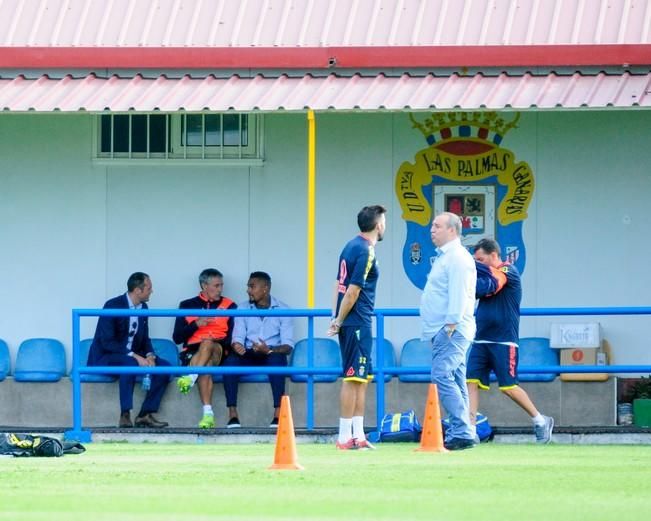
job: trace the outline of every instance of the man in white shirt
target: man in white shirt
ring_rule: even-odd
[[[476,331],[474,315],[476,276],[475,260],[461,243],[461,219],[453,213],[445,212],[433,219],[431,230],[432,241],[437,247],[437,256],[430,271],[421,299],[420,313],[422,321],[422,338],[432,343],[432,382],[436,384],[441,403],[449,415],[450,425],[445,434],[445,447],[450,450],[461,450],[474,447],[475,429],[469,419],[469,403],[466,385],[466,355]]]
[[[235,316],[232,338],[232,351],[223,362],[224,367],[241,366],[287,366],[287,359],[293,348],[293,322],[291,317],[271,316],[264,317],[256,316]],[[288,306],[271,295],[271,277],[265,272],[258,271],[251,273],[247,284],[248,302],[239,303],[238,308],[254,310],[279,309],[287,309]],[[229,420],[226,428],[237,428],[241,426],[237,409],[238,384],[240,376],[235,374],[225,374],[223,379],[227,406],[229,410]],[[281,398],[285,393],[285,374],[269,374],[269,380],[272,390],[274,415],[270,424],[270,428],[278,428]]]

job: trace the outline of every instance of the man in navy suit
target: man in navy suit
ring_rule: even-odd
[[[155,355],[148,331],[148,317],[104,317],[99,318],[95,334],[89,351],[88,366],[170,366],[169,362]],[[108,300],[103,309],[148,309],[147,302],[152,292],[151,278],[145,273],[137,272],[131,275],[127,282],[127,293]],[[170,375],[160,374],[151,376],[151,387],[147,393],[139,414],[135,419],[135,427],[160,428],[166,427],[168,423],[157,420],[153,414],[158,411],[162,397],[170,380]],[[136,375],[121,374],[119,378],[119,387],[121,414],[119,421],[119,428],[133,427],[130,414],[133,404],[133,393]]]

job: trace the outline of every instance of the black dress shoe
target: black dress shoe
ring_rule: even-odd
[[[457,438],[451,438],[450,440],[444,443],[444,447],[448,450],[452,451],[459,450],[463,450],[472,448],[475,446],[475,442],[473,439]]]
[[[168,426],[167,422],[158,421],[151,413],[136,417],[135,422],[135,427],[148,428],[163,428]]]
[[[121,413],[118,427],[121,428],[132,428],[133,424],[130,418],[130,413],[128,412],[124,412],[126,413]]]

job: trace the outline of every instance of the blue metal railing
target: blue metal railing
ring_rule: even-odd
[[[124,310],[90,309],[72,309],[72,332],[73,360],[71,373],[73,400],[73,428],[65,434],[66,438],[90,442],[90,431],[82,430],[81,405],[81,374],[163,374],[182,375],[188,372],[187,367],[146,367],[85,366],[86,361],[79,361],[80,317],[123,317],[138,316],[175,317],[188,315],[188,310],[168,309]],[[307,367],[193,367],[192,372],[198,374],[296,374],[307,375],[306,402],[306,425],[308,430],[314,429],[314,375],[342,374],[342,367],[314,367],[314,317],[330,317],[330,309],[277,309],[272,310],[191,310],[192,316],[205,317],[264,316],[305,317],[308,321],[308,336]],[[384,350],[380,348],[385,337],[385,317],[419,317],[418,309],[399,309],[379,308],[375,310],[376,320],[376,358],[373,363],[376,385],[376,425],[380,427],[385,409],[385,375],[418,374],[430,374],[431,366],[418,367],[384,366]],[[521,316],[583,316],[606,315],[651,315],[651,307],[591,307],[587,308],[522,308]],[[624,373],[651,372],[651,365],[559,366],[519,366],[518,371],[523,374],[572,373]]]
[[[228,317],[245,316],[305,317],[308,321],[308,336],[307,367],[192,367],[192,373],[201,374],[280,374],[289,375],[296,374],[307,375],[306,410],[306,423],[309,430],[314,429],[314,375],[342,373],[342,367],[314,367],[314,317],[330,317],[332,311],[325,309],[319,309],[227,310],[204,310],[154,309],[139,310],[127,309],[72,309],[72,368],[71,373],[73,401],[73,428],[65,433],[66,438],[90,442],[90,431],[83,431],[81,413],[81,374],[160,374],[183,375],[188,373],[188,368],[183,366],[158,367],[86,366],[86,361],[79,361],[80,339],[80,317],[127,317],[136,316],[171,317],[188,316],[207,317],[224,316]]]
[[[651,307],[585,307],[581,308],[521,308],[521,316],[564,316],[651,315]],[[651,365],[607,365],[563,366],[559,365],[529,366],[518,366],[518,374],[582,373],[634,373],[651,372]],[[376,356],[377,360],[373,360],[374,373],[376,374],[377,387],[376,391],[377,399],[376,424],[379,429],[384,413],[385,396],[384,389],[384,375],[388,373],[393,375],[410,374],[430,374],[431,366],[412,367],[392,366],[384,366],[383,354],[382,349],[376,349]],[[384,317],[418,317],[420,312],[416,309],[407,309],[375,308],[377,339],[384,338]]]

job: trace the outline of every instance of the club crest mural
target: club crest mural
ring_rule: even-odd
[[[422,133],[428,146],[415,154],[414,163],[404,162],[396,174],[395,189],[407,227],[406,241],[403,247],[403,266],[408,277],[417,288],[423,288],[432,263],[438,253],[429,236],[432,217],[445,210],[459,215],[462,221],[462,242],[468,249],[485,237],[496,238],[502,249],[502,256],[515,265],[522,274],[525,268],[526,252],[522,237],[522,225],[527,216],[527,210],[534,192],[534,176],[528,163],[516,161],[515,154],[501,145],[508,132],[516,127],[521,114],[513,112],[508,122],[495,112],[450,112],[429,114],[420,121],[410,114],[413,127]]]

